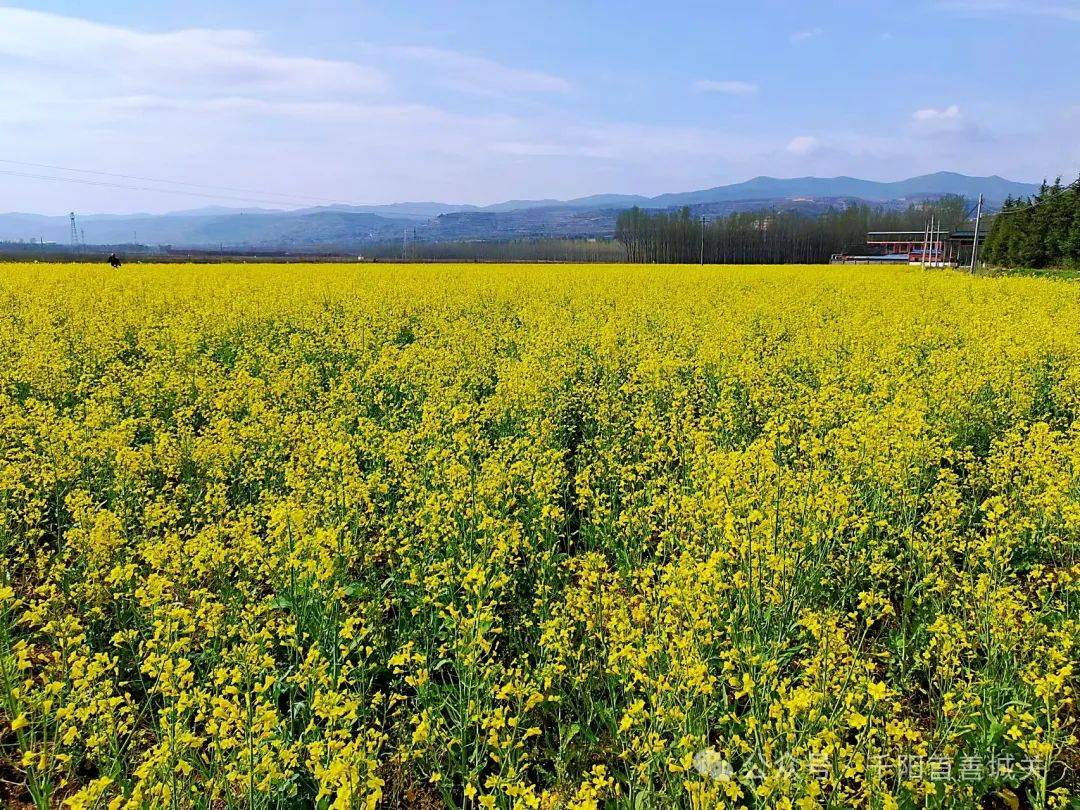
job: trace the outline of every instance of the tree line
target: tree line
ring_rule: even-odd
[[[383,261],[430,261],[465,262],[474,261],[497,262],[562,262],[585,263],[615,263],[625,261],[623,248],[611,238],[595,238],[547,238],[426,242],[412,241],[405,245],[398,241],[365,246],[360,252],[367,258]]]
[[[703,222],[687,208],[672,212],[648,212],[635,208],[622,212],[617,219],[615,238],[625,246],[628,260],[632,262],[689,263],[703,262],[718,264],[821,263],[840,253],[865,254],[867,231],[922,231],[932,214],[946,228],[954,228],[966,221],[967,203],[962,196],[948,195],[900,210],[859,203],[842,208],[831,208],[819,215],[790,211],[737,212]]]
[[[1020,268],[1075,267],[1080,266],[1080,180],[1070,186],[1063,186],[1059,177],[1052,186],[1045,182],[1035,197],[1006,200],[1000,213],[994,219],[982,251],[982,260],[991,265]]]

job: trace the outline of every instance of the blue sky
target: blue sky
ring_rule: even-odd
[[[605,192],[654,194],[708,187],[758,176],[851,175],[886,181],[942,169],[1028,180],[1080,172],[1080,63],[1073,55],[1080,33],[1080,0],[993,0],[681,2],[345,2],[63,2],[0,2],[0,210],[126,212],[251,203],[289,207],[325,201],[376,203],[412,200],[485,203],[514,198],[563,198]],[[117,178],[89,170],[171,182]]]

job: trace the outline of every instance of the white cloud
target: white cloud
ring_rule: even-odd
[[[62,16],[0,8],[0,154],[9,159],[150,177],[338,199],[347,202],[388,202],[414,198],[490,202],[516,196],[573,196],[620,187],[632,176],[640,190],[664,191],[744,174],[738,167],[776,148],[761,139],[704,128],[600,120],[583,111],[547,106],[550,102],[573,99],[573,87],[561,78],[448,51],[420,48],[365,48],[356,62],[287,55],[252,32],[199,30],[148,33]],[[25,210],[168,210],[186,202],[163,193],[7,179],[3,182],[8,206]],[[463,106],[463,113],[432,100],[443,96],[429,91],[447,86],[494,99],[492,104]],[[547,100],[522,111],[514,102],[522,93]]]
[[[481,95],[511,95],[521,93],[567,93],[573,89],[571,83],[564,78],[543,72],[509,67],[488,59],[437,48],[414,46],[382,47],[368,45],[367,52],[380,58],[413,62],[423,66],[431,71],[430,76],[438,83],[456,90]]]
[[[736,80],[698,80],[693,85],[694,91],[705,93],[715,93],[738,96],[755,95],[759,90],[759,84]]]
[[[802,42],[816,38],[824,33],[822,28],[818,27],[802,30],[792,33],[789,38],[792,43]]]
[[[953,104],[943,108],[923,108],[914,112],[912,118],[917,128],[923,131],[932,132],[953,132],[961,130],[965,125],[964,118],[958,105]]]
[[[804,135],[798,136],[790,140],[784,150],[792,155],[801,156],[805,156],[817,150],[820,146],[819,140],[813,136]]]
[[[0,55],[32,68],[36,76],[70,81],[76,76],[80,87],[105,85],[124,93],[154,92],[193,97],[248,93],[310,97],[342,92],[352,95],[385,92],[389,81],[381,70],[351,62],[284,55],[266,49],[256,34],[244,31],[189,29],[166,33],[145,33],[58,15],[0,7]]]
[[[939,7],[948,10],[981,14],[1007,13],[1046,16],[1072,21],[1080,21],[1080,0],[940,0]]]
[[[930,108],[926,108],[918,110],[913,114],[913,118],[917,121],[928,122],[954,121],[961,119],[961,112],[959,106],[954,104],[942,109]]]
[[[740,128],[630,122],[605,115],[562,77],[473,56],[429,48],[365,48],[349,61],[292,54],[250,31],[186,30],[150,33],[63,16],[0,8],[0,155],[7,159],[150,177],[368,203],[423,199],[481,203],[521,197],[570,197],[599,192],[658,193],[719,185],[755,175],[848,174],[879,176],[883,165],[911,174],[947,166],[960,171],[1041,177],[1047,155],[1080,162],[1074,120],[1021,120],[1026,140],[976,140],[967,117],[988,118],[979,107],[919,111],[906,127],[884,120],[879,131],[837,122],[835,131],[821,130],[808,120],[796,125],[816,134],[780,135],[763,124]],[[4,207],[55,212],[169,210],[192,202],[165,194],[47,182],[3,176]],[[735,80],[715,79],[700,92],[749,91]],[[447,87],[484,99],[451,97]],[[1013,148],[1036,138],[1039,148]]]

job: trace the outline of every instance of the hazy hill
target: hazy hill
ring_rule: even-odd
[[[903,206],[913,201],[948,194],[960,194],[972,200],[982,192],[991,206],[998,205],[1008,196],[1018,197],[1036,193],[1037,186],[995,176],[982,178],[942,172],[895,182],[880,182],[847,177],[781,179],[761,176],[745,182],[702,190],[646,197],[634,195],[604,194],[568,200],[514,200],[484,207],[433,202],[411,202],[382,205],[331,205],[284,211],[259,208],[237,209],[210,207],[158,215],[78,215],[78,224],[88,244],[138,243],[184,247],[299,247],[319,245],[352,246],[402,239],[404,235],[423,240],[500,239],[544,237],[610,236],[618,211],[634,206],[656,210],[689,206],[697,213],[719,216],[737,210],[799,210],[811,215],[856,201]],[[0,240],[44,241],[65,244],[71,240],[68,217],[12,213],[0,215]]]
[[[949,172],[941,172],[894,182],[879,182],[847,177],[778,179],[770,177],[758,177],[742,183],[693,192],[661,195],[650,199],[641,207],[664,208],[703,203],[754,198],[785,198],[848,197],[874,202],[880,202],[923,197],[930,195],[955,194],[974,199],[982,192],[991,204],[999,204],[1007,198],[1033,194],[1039,189],[1036,185],[1010,181],[997,176],[985,177],[972,177]]]
[[[744,182],[691,192],[671,193],[650,197],[634,195],[600,194],[560,202],[551,200],[517,201],[490,206],[483,210],[510,210],[514,208],[562,206],[578,208],[626,208],[635,206],[652,209],[661,209],[709,203],[750,200],[806,198],[852,198],[873,202],[884,202],[951,194],[956,194],[973,199],[982,193],[991,204],[999,204],[1007,198],[1034,194],[1038,189],[1038,185],[1012,181],[997,176],[973,177],[951,172],[940,172],[893,182],[871,181],[848,177],[821,178],[811,177],[784,179],[762,176]]]

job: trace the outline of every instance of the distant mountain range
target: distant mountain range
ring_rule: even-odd
[[[434,202],[414,202],[364,206],[336,205],[290,210],[210,207],[162,214],[76,215],[86,243],[105,245],[137,244],[182,247],[281,248],[352,247],[407,238],[431,241],[482,240],[551,237],[601,237],[613,235],[617,213],[633,206],[654,210],[691,207],[695,214],[718,216],[741,210],[795,210],[811,215],[861,202],[897,207],[953,193],[972,199],[983,193],[991,208],[1008,198],[1035,194],[1038,186],[997,177],[972,177],[947,171],[894,182],[880,182],[848,177],[781,179],[763,176],[741,183],[702,190],[649,196],[605,194],[566,200],[514,200],[487,206],[457,205]],[[0,240],[66,243],[71,239],[68,217],[10,213],[0,215]]]

